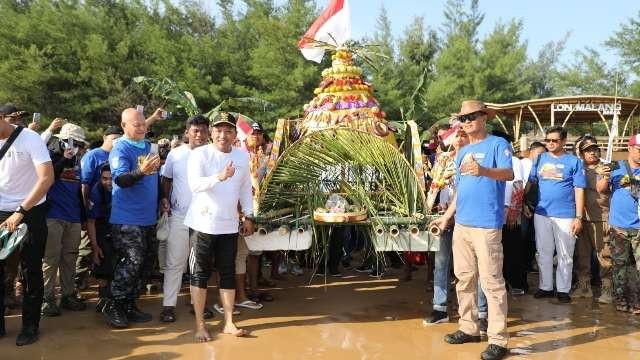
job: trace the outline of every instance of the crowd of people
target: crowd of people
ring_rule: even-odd
[[[232,321],[239,308],[259,310],[274,297],[257,289],[259,285],[274,285],[262,276],[262,262],[270,255],[272,279],[289,270],[298,276],[303,273],[300,263],[287,264],[280,252],[265,254],[248,249],[245,238],[255,231],[253,193],[266,172],[271,144],[261,125],[254,122],[250,136],[240,143],[233,114],[220,111],[212,121],[202,114],[188,118],[183,134],[154,142],[147,138],[149,127],[163,116],[164,109],[158,109],[147,119],[136,107],[123,110],[120,125],[106,127],[100,144],[89,143],[82,127],[57,117],[39,134],[39,122],[26,123],[29,114],[9,104],[0,108],[0,228],[12,234],[24,223],[29,230],[18,249],[0,263],[0,315],[8,308],[22,307],[22,328],[15,342],[20,346],[38,341],[40,316],[59,316],[63,311],[84,311],[87,305],[79,292],[90,273],[98,284],[97,309],[114,328],[126,328],[132,323],[152,321],[153,316],[137,307],[138,297],[156,277],[162,282],[163,301],[159,314],[160,322],[175,322],[177,300],[184,281],[189,280],[197,341],[212,340],[205,323],[216,311],[224,316],[222,333],[240,336],[247,334]],[[507,133],[487,133],[486,123],[495,113],[479,101],[465,101],[455,118],[459,125],[444,127],[426,151],[429,166],[450,166],[455,170],[440,190],[434,209],[442,215],[432,223],[441,229],[439,250],[433,254],[433,309],[423,322],[428,325],[448,322],[449,286],[454,270],[460,329],[444,338],[450,344],[477,342],[486,334],[489,345],[480,357],[497,360],[507,355],[507,295],[522,296],[531,291],[536,299],[555,297],[559,303],[571,303],[571,296],[591,298],[625,312],[640,314],[640,298],[637,271],[640,260],[640,242],[637,198],[640,194],[640,134],[629,138],[627,159],[604,164],[596,138],[585,134],[573,145],[574,153],[567,152],[567,131],[561,127],[547,128],[544,142],[535,142],[515,157]],[[364,233],[348,227],[332,233],[326,260],[316,274],[341,276],[340,266],[350,270],[354,249],[371,247]],[[385,269],[377,257],[368,256],[356,270],[380,277]],[[220,302],[207,306],[207,285],[215,272]],[[527,279],[530,272],[539,272],[539,281],[533,292]],[[4,316],[0,316],[0,337],[5,335]],[[453,141],[446,145],[444,136],[453,132]],[[60,282],[60,302],[55,291]],[[22,304],[15,303],[17,295],[22,296]]]

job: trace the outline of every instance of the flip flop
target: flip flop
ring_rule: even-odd
[[[237,302],[235,305],[236,307],[240,307],[255,310],[259,310],[263,308],[263,304],[258,303],[250,300],[246,300],[238,304]]]
[[[22,242],[26,236],[28,232],[27,225],[23,223],[19,225],[15,231],[11,233],[7,240],[7,235],[3,233],[1,238],[4,238],[2,242],[3,247],[0,250],[0,260],[4,260],[8,258]]]
[[[218,313],[224,315],[224,308],[218,304],[216,302],[213,307]],[[232,314],[235,315],[240,315],[240,311],[234,309]]]

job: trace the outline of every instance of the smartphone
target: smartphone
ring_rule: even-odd
[[[36,113],[38,112],[34,113],[33,114],[33,123],[39,124],[40,122],[41,117],[41,113]]]
[[[137,111],[142,114],[144,113],[144,106],[140,105],[137,105],[136,108]]]
[[[164,120],[170,120],[172,117],[172,113],[167,111],[163,110],[161,114],[161,119]]]
[[[150,153],[149,155],[151,156],[159,154],[159,147],[157,143],[152,143],[150,149]]]
[[[74,139],[72,138],[68,138],[68,144],[69,148],[73,149],[75,147],[74,144]]]

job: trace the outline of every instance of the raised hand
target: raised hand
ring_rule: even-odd
[[[160,158],[158,154],[153,155],[149,154],[140,166],[140,169],[143,174],[148,175],[152,174],[154,172],[159,168],[160,164]]]

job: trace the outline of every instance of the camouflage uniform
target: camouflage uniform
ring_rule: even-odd
[[[640,229],[624,229],[612,228],[610,235],[610,246],[613,265],[612,269],[613,281],[613,290],[617,305],[632,308],[638,306],[638,297],[640,289],[637,273],[640,269]],[[631,265],[635,259],[635,267]]]
[[[114,224],[112,227],[112,236],[114,249],[117,257],[111,288],[113,299],[117,301],[135,301],[148,281],[152,272],[155,256],[158,250],[158,245],[155,235],[155,226],[118,225]]]

